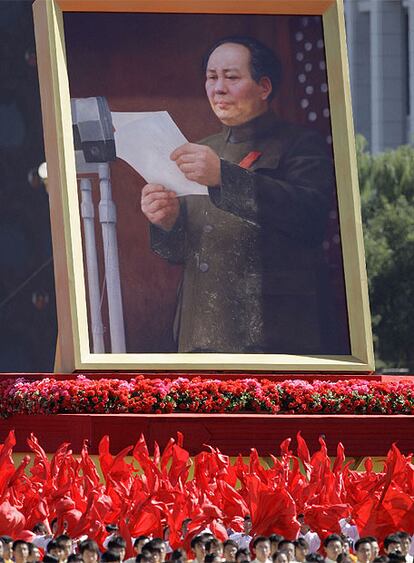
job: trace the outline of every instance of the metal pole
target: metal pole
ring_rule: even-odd
[[[125,353],[126,349],[122,299],[120,281],[118,251],[116,229],[116,208],[112,199],[109,163],[103,163],[98,166],[99,171],[100,189],[99,218],[102,230],[105,270],[105,276],[107,288],[108,305],[110,329],[111,347],[111,353]]]
[[[92,198],[92,183],[90,179],[84,178],[80,179],[81,203],[81,215],[83,220],[85,243],[85,249],[89,298],[90,306],[92,341],[92,353],[104,353],[105,351],[103,334],[104,332],[101,313],[101,305],[99,281],[98,266],[95,235],[94,224],[94,216],[95,216]]]

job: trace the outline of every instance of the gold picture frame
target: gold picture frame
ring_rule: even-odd
[[[362,230],[346,46],[343,4],[342,0],[205,0],[194,2],[185,0],[36,0],[33,7],[48,174],[58,317],[58,342],[56,370],[66,372],[93,370],[158,371],[181,371],[212,370],[255,372],[318,372],[366,373],[374,370],[374,359]],[[317,356],[283,354],[151,353],[91,353],[82,235],[76,174],[69,85],[63,16],[73,12],[86,13],[199,14],[320,16],[322,20],[329,93],[330,112],[341,238],[350,354]]]

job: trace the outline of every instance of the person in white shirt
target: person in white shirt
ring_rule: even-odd
[[[269,539],[265,536],[258,536],[253,539],[252,548],[255,558],[252,563],[271,563],[270,554],[270,543]]]
[[[303,538],[307,543],[309,547],[309,553],[316,553],[320,547],[321,541],[317,533],[312,531],[311,530],[309,525],[305,523],[305,519],[303,514],[299,514],[297,519],[300,524],[300,528],[298,538]]]
[[[410,549],[409,550],[409,555],[414,556],[414,536],[412,536]]]
[[[337,534],[331,534],[325,538],[324,543],[324,547],[326,554],[325,563],[336,563],[338,555],[343,552],[343,539]]]
[[[244,519],[243,526],[243,532],[234,533],[229,536],[229,539],[235,541],[237,544],[239,549],[242,548],[249,548],[250,543],[252,539],[250,532],[252,528],[252,522],[250,516],[246,515]]]
[[[350,517],[340,519],[339,522],[342,534],[352,539],[353,544],[354,546],[356,541],[360,538],[358,530],[356,525],[352,524],[351,523],[351,517],[349,516]]]
[[[50,526],[51,534],[47,534],[47,530],[45,525],[41,523],[36,524],[34,528],[33,527],[33,532],[36,534],[32,541],[34,545],[45,552],[46,552],[48,543],[52,540],[57,530],[57,518],[55,518],[51,521]]]

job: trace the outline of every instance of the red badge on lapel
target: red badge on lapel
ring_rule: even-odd
[[[252,151],[246,155],[239,163],[239,166],[246,169],[250,168],[260,157],[262,153],[258,151]]]

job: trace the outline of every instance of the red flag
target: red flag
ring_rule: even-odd
[[[50,463],[44,451],[39,444],[37,438],[32,434],[30,434],[30,438],[27,439],[27,443],[30,449],[35,453],[35,457],[30,472],[33,476],[44,482],[48,480],[50,473]]]
[[[0,497],[3,498],[10,478],[11,478],[15,471],[14,463],[12,457],[12,450],[16,443],[14,431],[10,431],[4,443],[1,447],[0,454]]]
[[[299,458],[303,463],[305,465],[309,465],[311,461],[310,453],[305,440],[301,437],[301,433],[299,430],[296,437],[298,446],[297,447],[297,454]]]
[[[273,491],[270,490],[258,492],[257,505],[255,511],[251,514],[252,518],[252,535],[263,535],[268,536],[274,533],[280,534],[286,538],[291,539],[296,538],[300,528],[300,524],[296,519],[296,504],[286,489],[283,487]]]
[[[5,500],[0,505],[0,535],[10,535],[13,537],[18,537],[19,532],[25,528],[26,519],[22,513],[9,503],[9,501]]]
[[[342,518],[349,516],[350,512],[350,507],[345,504],[339,504],[337,505],[327,505],[323,506],[319,505],[315,505],[309,506],[304,509],[305,522],[309,525],[312,530],[318,534],[321,539],[332,533],[340,534],[341,532],[339,521]]]
[[[221,498],[221,508],[224,515],[224,523],[228,528],[232,528],[232,522],[235,517],[243,517],[249,514],[249,510],[245,501],[237,491],[227,483],[221,480],[216,484],[218,485],[217,490]]]

